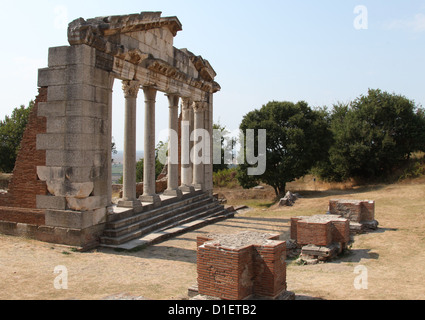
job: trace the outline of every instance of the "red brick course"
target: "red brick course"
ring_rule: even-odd
[[[329,211],[331,214],[340,215],[354,222],[358,222],[373,221],[375,218],[375,202],[367,200],[362,201],[354,200],[329,200]]]
[[[4,195],[0,195],[0,207],[7,207],[0,210],[0,219],[15,222],[41,224],[44,218],[41,217],[43,210],[22,210],[25,209],[36,209],[36,195],[48,195],[46,183],[39,180],[37,174],[37,166],[45,166],[46,158],[45,151],[36,150],[36,138],[38,134],[46,132],[46,118],[37,116],[38,110],[38,103],[47,101],[47,88],[39,88],[39,93],[29,116],[28,123],[22,139],[21,146],[15,165],[12,178],[9,184],[9,189],[8,193]],[[14,211],[14,215],[12,208],[19,208]]]
[[[334,242],[344,243],[348,243],[350,239],[350,229],[349,220],[336,215],[315,215],[317,216],[305,217],[297,217],[291,218],[291,238],[297,241],[298,245],[304,245],[313,244],[317,246],[327,246]]]
[[[297,244],[302,245],[313,244],[319,246],[326,246],[332,243],[332,226],[330,221],[326,222],[314,223],[303,220],[297,221]]]
[[[197,259],[198,281],[198,289],[200,294],[216,297],[227,300],[242,300],[251,296],[274,297],[286,290],[286,242],[277,240],[280,236],[272,236],[267,239],[275,241],[259,244],[250,244],[237,247],[232,247],[224,246],[216,242],[211,238],[203,236],[197,237],[198,252]]]
[[[44,210],[33,209],[6,207],[0,207],[0,221],[8,221],[13,222],[30,224],[40,226],[45,224],[45,217]]]

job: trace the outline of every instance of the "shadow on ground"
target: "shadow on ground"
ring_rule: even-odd
[[[369,249],[348,249],[342,254],[333,260],[328,263],[332,263],[353,262],[359,262],[364,259],[372,259],[374,260],[379,259],[379,253],[373,252]]]

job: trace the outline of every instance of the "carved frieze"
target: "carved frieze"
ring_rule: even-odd
[[[136,40],[135,32],[150,32],[159,28],[167,28],[174,37],[182,28],[180,21],[175,17],[161,17],[161,12],[143,12],[138,14],[119,16],[100,17],[86,20],[79,18],[70,23],[68,29],[68,40],[71,45],[79,45],[83,44],[93,47],[99,52],[96,56],[96,66],[107,71],[116,71],[121,69],[124,73],[117,77],[124,79],[134,79],[131,75],[135,76],[137,73],[136,69],[122,68],[123,64],[119,61],[128,62],[136,68],[145,68],[151,71],[165,76],[176,81],[208,93],[214,93],[220,90],[218,83],[214,81],[216,74],[207,60],[195,55],[186,49],[175,49],[170,43],[166,44],[173,49],[166,57],[158,57],[150,51],[159,52],[169,47],[161,46],[147,50],[147,43],[143,43],[143,40]],[[175,62],[177,56],[177,66]]]

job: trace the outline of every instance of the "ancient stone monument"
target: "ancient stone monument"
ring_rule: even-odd
[[[173,39],[183,27],[177,17],[162,17],[160,12],[143,12],[139,14],[102,17],[87,20],[80,18],[69,24],[68,33],[69,46],[49,48],[48,67],[39,70],[38,83],[40,93],[31,117],[8,195],[0,196],[0,232],[26,235],[47,241],[83,246],[98,242],[106,229],[115,228],[107,224],[139,214],[148,210],[169,206],[172,198],[179,200],[188,198],[192,195],[212,197],[212,141],[202,150],[204,162],[192,163],[190,144],[213,136],[199,138],[201,132],[212,133],[213,119],[213,95],[221,89],[214,79],[216,74],[208,61],[186,49],[178,49],[173,46]],[[118,212],[111,207],[111,158],[112,90],[115,81],[121,81],[125,97],[125,118],[124,175],[123,196]],[[179,105],[181,101],[181,144],[171,139],[169,155],[167,190],[162,195],[156,194],[155,167],[155,136],[156,96],[160,91],[168,97],[169,111],[161,110],[161,114],[168,114],[170,133],[178,131]],[[136,125],[144,126],[144,167],[143,194],[136,198]],[[144,111],[145,124],[136,123],[137,97],[141,91],[145,99]],[[114,236],[119,237],[137,227],[127,225],[126,231],[119,229]],[[140,233],[115,241],[121,243],[140,235]],[[105,242],[112,243],[110,230]],[[180,161],[176,163],[176,154],[181,154]]]
[[[192,295],[198,294],[212,298],[228,300],[259,299],[294,299],[294,294],[286,291],[286,241],[279,241],[279,235],[266,234],[255,232],[243,232],[238,234],[214,234],[197,237],[197,244],[198,250],[197,259],[198,285],[192,291]]]

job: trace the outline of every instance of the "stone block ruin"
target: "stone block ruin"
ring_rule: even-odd
[[[362,201],[356,200],[329,200],[329,213],[339,215],[350,220],[350,232],[354,234],[358,234],[370,231],[376,230],[379,224],[375,219],[375,202],[367,200]]]
[[[205,236],[198,236],[197,241],[197,259],[198,285],[189,289],[189,296],[193,299],[213,299],[234,300],[257,299],[284,300],[293,300],[296,296],[291,292],[287,291],[286,276],[286,241],[279,241],[279,235],[267,234],[255,232],[244,232],[237,234],[212,234]]]
[[[330,200],[328,213],[323,215],[305,216],[300,216],[291,218],[291,236],[290,255],[293,256],[300,254],[300,261],[309,264],[328,261],[343,252],[353,240],[354,235],[377,229],[378,223],[375,219],[375,201],[341,200]]]
[[[213,96],[222,89],[215,79],[216,73],[208,61],[185,48],[179,49],[174,46],[174,39],[183,27],[177,16],[163,17],[161,12],[142,12],[135,14],[76,19],[68,25],[68,45],[48,49],[48,66],[38,70],[39,93],[29,119],[8,191],[0,193],[0,233],[90,249],[99,246],[121,246],[134,240],[139,244],[143,236],[177,225],[187,225],[196,221],[203,224],[228,215],[212,197],[213,149],[212,138],[214,105]],[[122,198],[116,203],[112,201],[111,147],[112,135],[112,111],[118,107],[125,117],[124,134],[124,165]],[[158,115],[169,119],[169,150],[167,180],[155,181],[155,120]],[[136,126],[144,126],[144,160],[143,185],[136,185]],[[121,84],[124,95],[124,107],[113,105],[113,87],[118,80]],[[156,96],[162,93],[168,98],[168,108],[157,107]],[[192,144],[203,145],[198,154],[202,161],[190,157]],[[144,95],[144,109],[137,106],[137,96]],[[137,123],[136,113],[144,112],[144,124]]]

